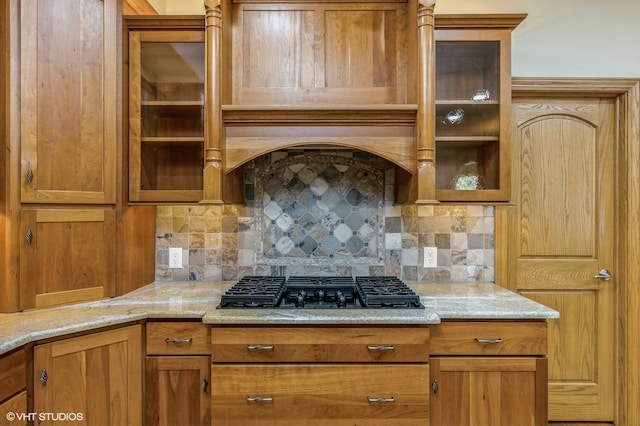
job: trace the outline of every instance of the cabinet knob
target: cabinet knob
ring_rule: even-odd
[[[25,179],[26,179],[26,183],[29,185],[32,184],[34,176],[32,169],[31,170],[30,165],[27,171]]]
[[[207,379],[203,379],[202,382],[201,387],[204,393],[205,392],[206,394],[208,387],[208,383]]]
[[[433,381],[431,386],[434,394],[437,394],[439,387],[439,385],[437,379],[433,380]]]
[[[33,234],[31,229],[29,228],[26,233],[25,238],[26,241],[28,245],[31,245],[33,237]]]
[[[48,375],[46,371],[46,369],[43,369],[40,376],[40,381],[43,387],[47,385],[48,379]]]

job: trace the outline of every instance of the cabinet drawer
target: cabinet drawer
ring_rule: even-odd
[[[534,322],[488,321],[453,321],[451,322],[444,322],[431,328],[430,346],[432,355],[473,355],[477,354],[488,355],[545,355],[547,351],[547,338],[546,321]]]
[[[26,361],[25,349],[20,349],[13,352],[0,356],[0,383],[2,384],[0,387],[0,402],[27,388]]]
[[[201,323],[193,322],[149,322],[146,327],[147,333],[146,341],[147,345],[146,352],[149,355],[177,355],[194,354],[198,355],[205,354],[210,354],[210,326]]]
[[[212,362],[427,362],[429,354],[429,329],[425,327],[395,327],[391,328],[351,327],[346,328],[332,327],[228,327],[212,328]]]
[[[297,425],[356,424],[379,425],[426,425],[429,415],[429,365],[424,364],[380,364],[360,365],[338,364],[267,364],[257,365],[239,364],[212,365],[212,418],[226,425],[268,425],[276,424]]]

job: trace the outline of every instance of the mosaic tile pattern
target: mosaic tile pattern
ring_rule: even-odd
[[[236,280],[245,275],[395,275],[406,281],[459,282],[494,281],[494,207],[473,205],[393,205],[394,172],[384,161],[361,152],[341,150],[312,153],[334,158],[335,163],[314,164],[306,171],[293,165],[309,153],[302,151],[279,151],[260,157],[245,167],[245,191],[246,205],[202,206],[158,206],[156,237],[156,281],[161,282],[192,280]],[[168,247],[183,247],[183,269],[168,269]],[[438,250],[438,268],[423,268],[423,246],[436,246]],[[358,174],[363,172],[362,163],[373,169],[374,181],[364,184]],[[376,236],[358,235],[365,224],[367,219]],[[340,173],[338,163],[349,168]],[[362,243],[354,239],[354,231]],[[340,259],[341,253],[350,258]],[[287,183],[285,192],[282,183]]]
[[[255,187],[256,200],[262,200],[262,205],[255,208],[258,239],[257,250],[257,262],[276,265],[287,265],[293,263],[301,265],[319,265],[365,263],[369,264],[384,262],[383,249],[383,227],[384,179],[383,170],[372,167],[369,163],[352,158],[319,154],[315,155],[293,155],[277,161],[258,174]]]

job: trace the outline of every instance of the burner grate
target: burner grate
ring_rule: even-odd
[[[369,276],[365,277],[356,277],[356,284],[365,307],[378,307],[382,308],[387,307],[391,308],[406,307],[421,307],[420,298],[413,290],[397,277],[393,276]]]
[[[221,298],[220,307],[227,307],[262,308],[275,307],[281,297],[284,288],[285,278],[280,276],[270,277],[272,276],[245,276],[228,290]]]
[[[425,308],[420,302],[420,297],[396,276],[361,276],[354,279],[349,276],[292,276],[287,279],[282,276],[246,276],[241,279],[222,295],[219,308],[408,308]]]

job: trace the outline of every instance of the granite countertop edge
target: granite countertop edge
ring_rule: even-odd
[[[9,352],[26,344],[111,326],[120,325],[146,319],[198,319],[207,324],[322,325],[422,325],[437,324],[446,319],[487,320],[491,319],[512,320],[527,320],[554,319],[560,317],[557,311],[491,283],[408,283],[420,296],[425,308],[417,310],[389,310],[385,309],[365,310],[325,310],[321,309],[301,310],[284,309],[252,310],[217,309],[221,296],[234,282],[175,282],[167,283],[155,282],[122,296],[86,303],[6,314],[0,314],[0,355]]]

